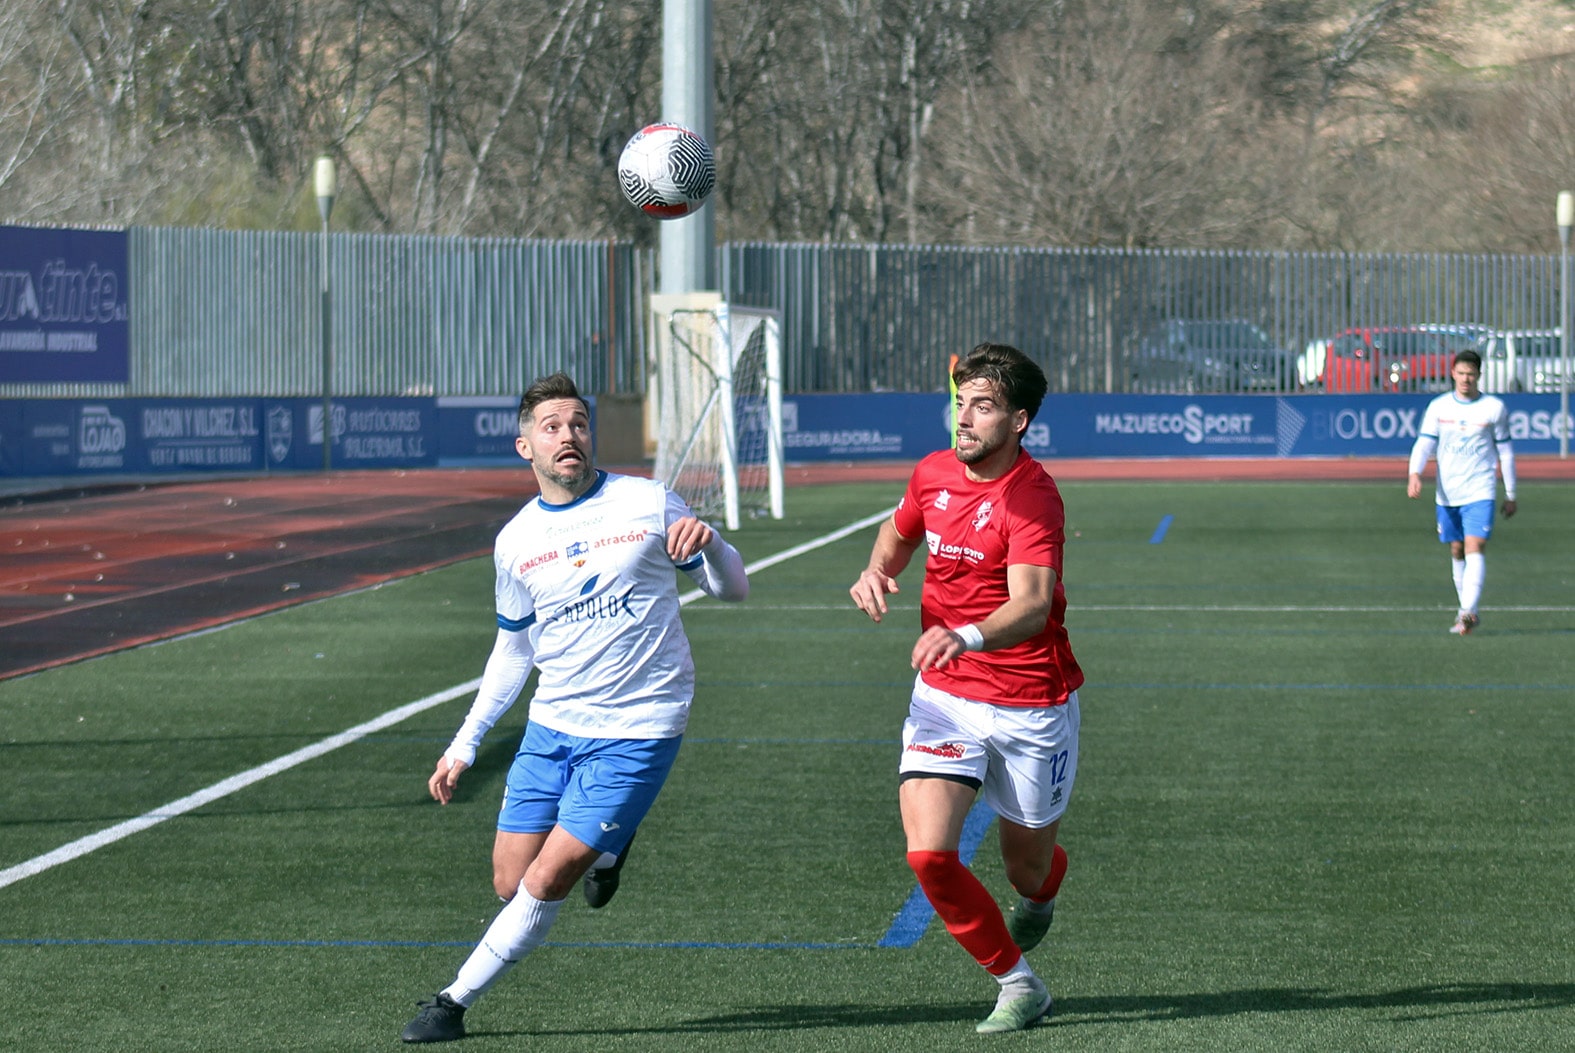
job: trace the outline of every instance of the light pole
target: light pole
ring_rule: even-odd
[[[337,190],[335,165],[331,157],[324,155],[317,158],[315,168],[315,189],[321,221],[321,298],[320,309],[321,323],[322,411],[323,469],[326,473],[331,467],[331,446],[332,438],[331,415],[331,305],[328,231],[329,220]]]
[[[1569,287],[1569,268],[1571,228],[1575,223],[1575,194],[1565,191],[1558,194],[1556,217],[1561,245],[1560,260],[1560,309],[1561,319],[1560,342],[1560,403],[1559,450],[1561,458],[1568,458],[1570,424],[1569,409],[1571,310]]]

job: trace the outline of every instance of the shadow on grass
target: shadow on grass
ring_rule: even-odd
[[[1478,983],[1421,986],[1368,994],[1292,988],[1260,988],[1212,993],[1069,997],[1057,1000],[1055,1016],[1043,1026],[1068,1028],[1082,1025],[1140,1020],[1160,1021],[1292,1012],[1334,1012],[1356,1010],[1396,1010],[1395,1021],[1468,1013],[1499,1013],[1560,1008],[1575,1004],[1575,984]],[[476,1036],[624,1035],[785,1031],[822,1028],[897,1027],[918,1024],[952,1024],[977,1021],[988,1008],[980,999],[961,1004],[897,1005],[841,1004],[788,1005],[698,1017],[661,1026],[523,1031],[473,1031]]]
[[[1203,994],[1068,997],[1057,1001],[1057,1018],[1069,1024],[1125,1020],[1164,1020],[1227,1016],[1240,1014],[1346,1010],[1405,1010],[1392,1018],[1399,1020],[1478,1012],[1514,1012],[1575,1006],[1575,984],[1464,983],[1413,987],[1384,992],[1358,993],[1292,988],[1267,988]]]

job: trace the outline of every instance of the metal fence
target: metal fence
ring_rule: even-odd
[[[922,391],[944,389],[948,358],[986,340],[1013,343],[1044,365],[1054,392],[1115,392],[1174,389],[1143,386],[1143,372],[1168,321],[1241,320],[1256,326],[1278,352],[1280,387],[1296,387],[1296,356],[1352,327],[1480,327],[1485,330],[1554,328],[1558,323],[1557,256],[1323,253],[732,244],[722,248],[723,291],[734,302],[774,307],[783,313],[786,391]],[[1262,390],[1246,383],[1226,390]]]
[[[1015,344],[1044,364],[1054,392],[1110,392],[1176,389],[1145,376],[1167,322],[1239,320],[1257,328],[1277,353],[1273,389],[1297,385],[1295,357],[1353,327],[1446,325],[1548,330],[1558,325],[1558,256],[1420,255],[732,243],[718,247],[722,293],[734,303],[775,308],[783,317],[784,389],[789,392],[931,391],[944,388],[948,358],[988,339]],[[590,394],[645,394],[648,375],[645,310],[654,270],[653,253],[628,244],[337,234],[330,234],[332,389],[337,395],[516,395],[532,377],[562,367]],[[131,381],[127,384],[4,385],[0,396],[311,396],[321,391],[320,235],[135,227],[130,231]]]
[[[339,396],[460,395],[518,394],[533,377],[562,368],[572,372],[587,393],[642,392],[645,386],[644,306],[649,289],[650,254],[619,243],[329,234],[332,389]],[[321,235],[164,228],[130,229],[131,369],[128,384],[5,385],[0,395],[40,397],[182,396],[312,396],[322,391]]]

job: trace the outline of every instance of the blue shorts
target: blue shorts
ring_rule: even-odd
[[[681,742],[681,737],[653,740],[590,738],[559,733],[530,722],[510,770],[498,822],[498,830],[513,833],[544,833],[559,825],[584,844],[603,852],[621,853],[650,808],[670,772]]]
[[[1463,542],[1466,537],[1490,539],[1494,522],[1495,504],[1494,500],[1483,500],[1459,506],[1437,506],[1437,521],[1439,540],[1444,543]]]

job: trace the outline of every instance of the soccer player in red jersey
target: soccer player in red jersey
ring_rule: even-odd
[[[1064,629],[1065,596],[1061,580],[1065,536],[1063,503],[1053,480],[1021,444],[1048,385],[1042,369],[1013,346],[982,343],[956,366],[956,446],[921,459],[896,510],[881,527],[868,564],[850,590],[855,605],[880,623],[899,575],[922,545],[927,550],[920,622],[910,664],[918,671],[903,735],[899,798],[909,866],[948,931],[1001,985],[996,1007],[975,1029],[982,1033],[1022,1030],[1050,1014],[1052,998],[1023,955],[1047,933],[1067,860],[1056,836],[1075,778],[1079,719],[1077,691],[1083,679]],[[980,793],[999,818],[999,837],[1006,875],[1020,898],[1007,919],[986,887],[960,862],[959,849],[965,818]]]

